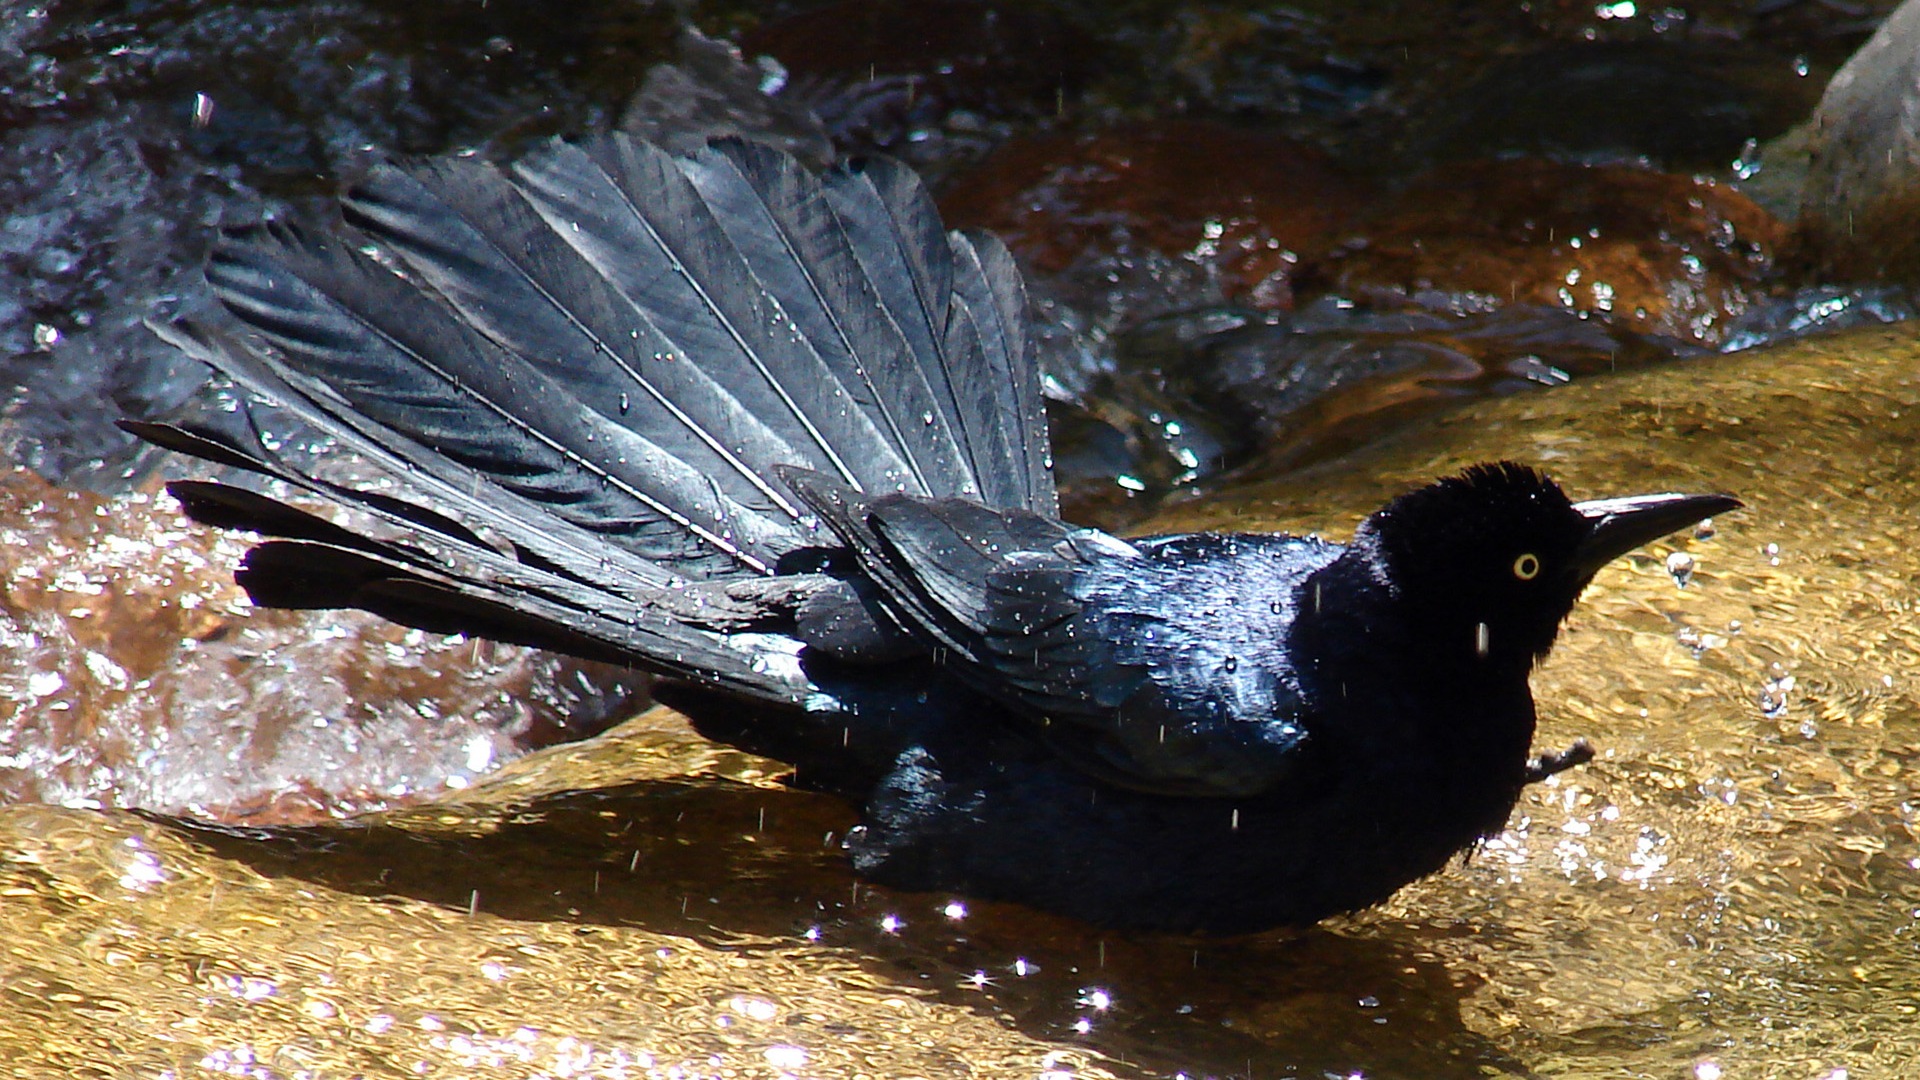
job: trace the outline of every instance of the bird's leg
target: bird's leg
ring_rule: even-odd
[[[1585,738],[1578,738],[1564,750],[1542,754],[1535,757],[1528,763],[1524,776],[1524,784],[1536,783],[1592,760],[1596,752]],[[1461,852],[1461,865],[1466,865],[1488,837],[1481,837]]]
[[[1564,750],[1539,755],[1529,762],[1525,775],[1525,783],[1536,783],[1592,760],[1595,752],[1587,740],[1579,738]]]

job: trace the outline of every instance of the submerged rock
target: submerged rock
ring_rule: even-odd
[[[1105,402],[1152,401],[1163,415],[1174,418],[1185,443],[1168,446],[1176,462],[1195,457],[1181,483],[1254,461],[1253,472],[1267,475],[1341,453],[1464,400],[1557,387],[1574,379],[1625,371],[1702,353],[1700,348],[1670,339],[1638,335],[1608,322],[1533,304],[1493,305],[1473,296],[1426,296],[1397,310],[1369,310],[1327,297],[1288,315],[1230,321],[1219,311],[1201,311],[1149,321],[1115,336],[1116,363],[1095,394]],[[1212,457],[1193,456],[1198,435],[1211,438]]]
[[[1198,121],[1158,121],[1095,134],[1037,136],[1009,143],[951,184],[940,202],[950,227],[986,228],[1001,236],[1027,266],[1043,275],[1067,274],[1069,293],[1086,293],[1085,309],[1098,311],[1104,293],[1138,291],[1148,304],[1132,304],[1131,317],[1154,313],[1142,279],[1166,271],[1163,261],[1194,268],[1225,294],[1265,307],[1291,307],[1291,275],[1301,256],[1324,249],[1360,204],[1362,186],[1335,168],[1325,153],[1281,135]]]
[[[1712,346],[1720,340],[1725,324],[1764,296],[1784,229],[1746,196],[1712,181],[1619,166],[1581,166],[1518,158],[1447,166],[1426,175],[1375,209],[1356,229],[1366,238],[1332,257],[1321,271],[1333,289],[1354,296],[1409,296],[1426,291],[1479,294],[1493,303],[1528,302],[1609,320],[1624,328]]]

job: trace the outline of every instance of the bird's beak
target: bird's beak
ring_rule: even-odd
[[[1606,564],[1636,548],[1712,516],[1742,506],[1738,499],[1724,494],[1695,495],[1662,493],[1575,503],[1574,508],[1589,522],[1589,532],[1575,552],[1576,568],[1583,579],[1590,577]]]

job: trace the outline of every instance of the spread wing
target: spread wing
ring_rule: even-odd
[[[508,169],[459,158],[376,168],[341,204],[344,227],[324,232],[277,225],[227,236],[206,271],[227,315],[156,328],[166,338],[334,440],[384,476],[382,491],[329,483],[276,454],[252,432],[133,423],[130,429],[171,448],[277,477],[375,521],[386,535],[371,538],[214,484],[178,488],[189,509],[207,520],[283,537],[251,554],[243,580],[262,604],[364,607],[418,625],[500,636],[626,660],[788,700],[793,682],[739,669],[755,644],[688,634],[647,616],[702,583],[770,581],[782,555],[819,543],[815,522],[772,475],[778,464],[816,469],[857,490],[963,497],[1050,514],[1055,508],[1038,374],[1027,343],[1023,285],[1005,249],[990,238],[945,233],[928,192],[905,166],[877,158],[816,173],[769,147],[729,139],[682,157],[620,134],[549,146]]]
[[[1173,537],[1136,544],[1025,511],[996,510],[965,500],[860,495],[818,474],[786,472],[787,484],[848,544],[890,618],[938,643],[955,673],[1034,718],[1058,750],[1082,767],[1126,787],[1177,795],[1235,797],[1271,791],[1290,776],[1305,742],[1300,693],[1277,642],[1292,614],[1290,604],[1265,598],[1274,581],[1248,581],[1244,554],[1289,580],[1332,557],[1300,559],[1301,549],[1324,550],[1317,542],[1265,537]]]

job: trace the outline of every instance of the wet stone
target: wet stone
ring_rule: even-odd
[[[1036,136],[1007,145],[949,185],[941,206],[950,226],[986,228],[999,234],[1027,266],[1045,276],[1067,273],[1088,292],[1126,291],[1153,270],[1156,257],[1199,269],[1225,295],[1268,308],[1290,307],[1292,273],[1302,254],[1317,252],[1330,243],[1360,203],[1360,188],[1319,151],[1284,137],[1207,122],[1162,120],[1096,134]]]
[[[1174,421],[1182,440],[1161,439],[1163,452],[1190,470],[1172,475],[1144,464],[1141,475],[1178,484],[1256,460],[1268,471],[1300,467],[1381,437],[1416,419],[1476,398],[1551,388],[1592,376],[1636,369],[1703,352],[1696,345],[1643,335],[1567,311],[1528,304],[1494,306],[1483,298],[1428,294],[1393,309],[1371,310],[1326,297],[1287,315],[1227,317],[1221,309],[1203,309],[1150,320],[1115,335],[1115,367],[1101,379],[1099,394],[1111,419],[1119,415],[1115,402],[1134,402]],[[1170,425],[1132,425],[1147,436]]]
[[[1920,276],[1920,173],[1915,169],[1916,151],[1920,149],[1920,123],[1915,120],[1920,94],[1920,8],[1904,3],[1830,82],[1816,112],[1804,127],[1812,159],[1802,192],[1800,226],[1801,257],[1831,275],[1854,279],[1889,279],[1911,284]]]
[[[1425,176],[1379,207],[1355,231],[1364,239],[1331,257],[1321,271],[1332,291],[1353,297],[1415,295],[1424,291],[1479,294],[1493,303],[1534,303],[1611,321],[1626,328],[1712,346],[1721,340],[1726,325],[1764,296],[1784,233],[1781,225],[1755,204],[1723,184],[1620,166],[1579,166],[1536,159],[1448,165]]]

